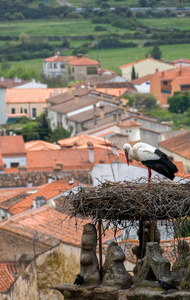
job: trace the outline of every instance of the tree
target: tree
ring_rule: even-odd
[[[17,77],[21,79],[28,80],[35,78],[37,81],[39,78],[39,77],[35,69],[31,67],[28,67],[27,69],[26,65],[22,64],[19,64],[14,67],[10,69],[6,72],[6,77],[11,78]]]
[[[158,45],[154,45],[154,47],[148,51],[147,50],[146,57],[148,57],[148,55],[152,55],[150,56],[155,59],[160,60],[162,56],[162,53]]]
[[[53,143],[57,142],[58,140],[70,137],[71,133],[71,131],[69,131],[62,127],[59,127],[51,131],[51,133],[50,133],[48,138],[46,138],[47,141]]]
[[[137,93],[133,96],[135,97],[134,106],[137,108],[144,108],[146,110],[156,109],[160,107],[158,103],[156,98],[151,94],[145,94]]]
[[[134,64],[132,67],[131,78],[131,80],[133,80],[137,78],[138,78],[138,76],[135,71]]]
[[[182,95],[180,91],[174,92],[174,94],[172,97],[168,97],[169,111],[173,113],[183,113],[189,109],[190,107],[190,93],[188,92],[186,92],[183,94]]]

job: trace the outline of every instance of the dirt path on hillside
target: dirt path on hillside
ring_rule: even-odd
[[[64,5],[71,7],[73,7],[73,5],[69,3],[65,0],[55,0],[62,6],[66,6]]]

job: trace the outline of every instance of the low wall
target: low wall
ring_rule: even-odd
[[[29,172],[7,173],[1,173],[0,176],[0,188],[11,187],[26,187],[30,185],[31,186],[38,186],[44,184],[48,182],[49,178],[53,178],[57,177],[63,180],[68,180],[68,181],[72,178],[82,183],[91,184],[91,180],[90,173],[88,170],[66,170],[68,171],[50,172],[52,171],[34,172]]]

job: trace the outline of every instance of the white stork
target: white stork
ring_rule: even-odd
[[[123,149],[125,153],[128,165],[129,165],[129,157],[135,160],[139,161],[148,168],[148,182],[150,182],[151,176],[151,169],[152,169],[157,172],[172,180],[173,180],[175,176],[174,174],[178,172],[176,165],[171,162],[166,154],[152,146],[148,144],[138,142],[140,143],[136,143],[132,148],[130,144],[124,144]]]

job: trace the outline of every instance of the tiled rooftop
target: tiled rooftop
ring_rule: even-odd
[[[119,97],[121,96],[126,92],[127,88],[97,88],[96,90],[101,93],[106,93],[110,95]]]
[[[69,147],[73,147],[74,143],[76,144],[77,142],[77,146],[81,146],[88,143],[89,142],[98,144],[103,145],[110,145],[110,144],[109,140],[106,140],[102,138],[98,137],[90,136],[91,135],[80,134],[82,135],[72,137],[70,138],[59,140],[58,142],[61,146],[62,148]]]
[[[17,264],[18,263],[14,262],[2,261],[4,262],[0,262],[0,293],[6,293],[7,291],[15,280],[16,279],[15,274],[17,274]]]
[[[13,88],[27,83],[29,82],[31,81],[29,81],[18,79],[15,78],[15,79],[6,78],[0,77],[0,87],[7,88],[7,89],[9,88]]]
[[[6,103],[45,103],[48,98],[55,94],[55,95],[59,93],[59,91],[63,93],[67,91],[67,88],[61,88],[57,89],[53,88],[49,88],[45,89],[7,89],[6,92]]]
[[[141,85],[141,84],[146,82],[149,81],[152,76],[152,74],[148,74],[148,75],[135,79],[131,81],[134,85]]]
[[[187,132],[172,138],[166,140],[159,143],[160,146],[168,150],[178,154],[189,159],[190,159],[190,131]]]
[[[30,151],[43,150],[56,150],[60,149],[60,146],[52,143],[46,142],[42,140],[36,140],[34,141],[30,141],[25,143],[25,145],[26,151]]]
[[[47,201],[69,190],[78,185],[78,182],[74,182],[71,186],[67,181],[63,181],[60,180],[52,182],[51,183],[44,186],[37,191],[38,192],[33,193],[24,199],[18,202],[14,205],[10,207],[8,211],[12,214],[17,214],[24,211],[31,209],[33,206],[33,201],[35,197],[39,196],[43,196],[46,200]]]
[[[83,56],[78,57],[72,56],[63,56],[59,55],[55,54],[57,55],[44,59],[45,62],[64,62],[70,64],[68,65],[76,66],[95,65],[99,66],[99,62],[88,58],[87,56],[83,57]]]
[[[12,155],[21,156],[26,155],[26,151],[23,138],[21,135],[17,135],[19,136],[0,136],[0,152],[2,155],[3,156],[14,156]]]

